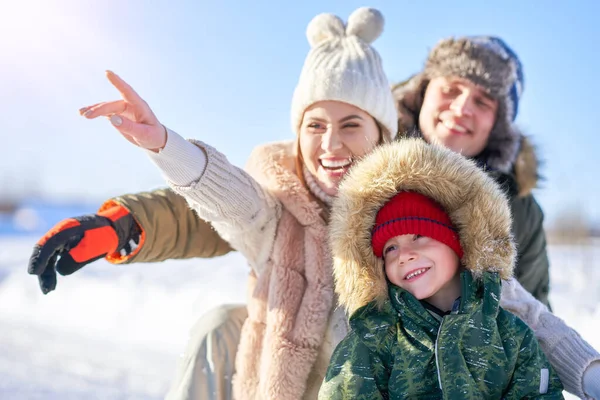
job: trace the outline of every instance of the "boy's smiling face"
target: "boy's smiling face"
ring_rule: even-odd
[[[385,271],[388,278],[393,284],[406,290],[420,300],[425,300],[429,303],[444,311],[450,310],[454,301],[460,296],[459,261],[457,254],[447,245],[428,237],[411,234],[406,234],[393,237],[386,242],[383,251],[383,256],[385,263]]]

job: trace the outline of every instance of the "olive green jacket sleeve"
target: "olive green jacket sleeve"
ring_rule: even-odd
[[[201,219],[197,215],[188,205],[185,199],[169,189],[160,189],[155,191],[124,195],[110,200],[108,202],[118,203],[131,212],[142,231],[142,235],[139,247],[130,256],[118,258],[108,258],[112,263],[157,262],[169,259],[202,258],[210,258],[220,256],[233,250],[226,241],[222,239],[209,223]]]
[[[538,300],[549,307],[548,295],[549,291],[549,264],[545,232],[543,226],[543,211],[532,195],[521,197],[514,196],[511,200],[511,206],[513,218],[513,231],[515,238],[518,252],[515,272],[515,276],[519,283]]]

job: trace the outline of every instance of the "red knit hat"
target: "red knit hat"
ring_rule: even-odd
[[[391,238],[406,234],[416,234],[429,237],[447,245],[462,259],[463,253],[458,234],[449,217],[439,204],[424,195],[414,192],[399,192],[382,207],[377,213],[375,226],[372,232],[372,245],[374,253],[377,257],[382,257],[385,244]]]

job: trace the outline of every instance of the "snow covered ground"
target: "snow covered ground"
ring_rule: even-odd
[[[189,330],[199,315],[220,303],[244,302],[247,267],[241,255],[235,254],[211,260],[168,261],[163,263],[116,266],[99,261],[68,277],[59,277],[57,290],[45,296],[39,291],[35,277],[28,275],[26,269],[29,253],[38,237],[0,236],[0,399],[159,399],[163,397],[173,376],[178,356],[184,348]],[[600,350],[600,243],[590,247],[558,246],[550,248],[553,288],[551,300],[556,313],[579,331],[585,339]]]

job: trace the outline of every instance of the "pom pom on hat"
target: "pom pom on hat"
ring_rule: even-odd
[[[383,32],[384,20],[383,16],[380,11],[372,8],[363,7],[354,11],[350,16],[346,27],[340,17],[327,13],[322,13],[313,18],[309,24],[306,33],[309,43],[313,48],[325,41],[346,36],[356,36],[366,43],[369,44],[375,41]]]
[[[372,8],[362,7],[353,12],[348,19],[346,31],[346,35],[355,35],[367,43],[372,43],[380,36],[383,31],[384,23],[384,18],[380,11]]]
[[[343,21],[338,17],[332,14],[322,13],[312,19],[307,27],[306,35],[310,45],[314,48],[324,41],[339,37],[343,37],[345,34],[345,29]]]

